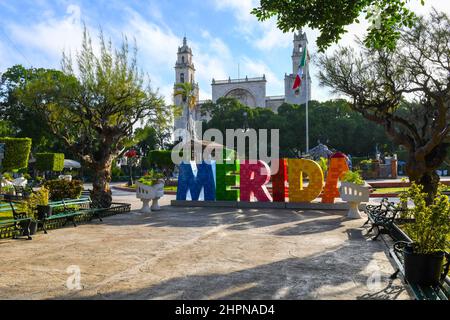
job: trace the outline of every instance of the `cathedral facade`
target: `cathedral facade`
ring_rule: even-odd
[[[222,97],[229,97],[238,99],[243,104],[254,108],[259,107],[264,108],[268,108],[276,112],[279,106],[286,102],[292,104],[304,104],[311,99],[311,78],[309,72],[309,53],[307,56],[307,61],[304,71],[304,78],[302,82],[299,94],[296,94],[292,88],[303,52],[306,48],[308,41],[305,33],[301,31],[294,33],[292,60],[292,73],[288,74],[286,73],[284,77],[284,94],[277,96],[266,96],[266,89],[267,81],[265,75],[250,78],[246,77],[242,79],[230,79],[220,80],[212,79],[212,101],[215,102]],[[175,83],[185,82],[190,81],[193,85],[195,94],[198,102],[202,103],[199,99],[198,83],[195,82],[195,68],[193,62],[193,56],[191,48],[187,45],[187,41],[185,37],[183,40],[183,46],[178,48],[177,61],[175,67]],[[181,128],[185,128],[186,122],[186,106],[180,118],[175,120],[175,129]],[[181,97],[175,97],[175,105],[182,106]],[[193,114],[194,120],[201,120],[200,114]]]

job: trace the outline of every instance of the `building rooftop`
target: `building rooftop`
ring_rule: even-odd
[[[239,83],[248,82],[256,82],[265,81],[266,83],[266,78],[264,74],[262,77],[258,77],[250,78],[247,77],[239,79],[233,79],[229,78],[228,80],[218,80],[212,79],[212,85],[219,84]]]

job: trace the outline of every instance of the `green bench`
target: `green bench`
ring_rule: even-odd
[[[444,267],[444,272],[440,284],[436,286],[423,286],[414,284],[410,284],[405,281],[410,289],[411,292],[417,300],[450,300],[450,279],[447,275],[449,268],[450,262],[449,253],[446,254],[447,259],[447,263]],[[390,278],[393,279],[397,278],[398,274],[401,273],[404,278],[405,273],[404,268],[404,260],[402,252],[402,246],[407,242],[399,241],[394,244],[393,248],[389,250],[389,255],[394,261],[397,266],[397,269],[394,274],[392,274]]]
[[[365,212],[368,217],[368,219],[363,226],[370,222],[371,222],[371,227],[368,231],[369,234],[373,229],[377,229],[377,233],[372,240],[376,241],[381,234],[391,234],[393,227],[395,221],[399,214],[402,210],[400,206],[388,201],[388,199],[384,198],[379,205],[371,205],[366,206]]]
[[[27,237],[28,241],[33,239],[30,235],[30,226],[33,219],[24,213],[18,213],[16,206],[11,202],[7,203],[3,201],[0,205],[0,213],[12,213],[13,219],[0,220],[0,239],[7,236],[11,236],[15,240],[18,236],[22,236],[22,234]]]
[[[63,212],[47,216],[39,213],[38,220],[41,226],[42,225],[43,230],[47,235],[47,225],[57,220],[63,221],[63,226],[70,222],[76,227],[76,218],[82,216],[88,216],[90,220],[97,217],[102,222],[102,212],[108,209],[100,208],[92,208],[92,202],[89,196],[83,196],[77,199],[66,199],[59,201],[55,201],[49,202],[49,207],[53,209],[63,208]],[[76,207],[78,209],[70,208],[72,207]]]

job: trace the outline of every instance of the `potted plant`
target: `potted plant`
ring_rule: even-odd
[[[157,173],[156,174],[152,169],[147,175],[139,179],[136,184],[136,197],[143,202],[143,206],[141,210],[142,213],[149,213],[153,210],[154,211],[160,210],[160,205],[159,207],[158,201],[164,194],[164,184],[163,174]],[[153,200],[151,208],[150,209],[149,205],[150,200]]]
[[[18,209],[21,213],[25,213],[27,216],[32,218],[30,226],[30,235],[36,234],[38,225],[38,221],[43,219],[42,213],[39,211],[39,207],[48,207],[51,209],[48,205],[48,201],[49,193],[48,189],[41,187],[38,191],[34,192],[26,199],[19,204]]]
[[[450,232],[450,201],[448,197],[443,194],[443,186],[440,186],[432,204],[426,204],[427,194],[422,192],[424,187],[413,183],[408,191],[408,198],[414,202],[414,207],[409,210],[410,215],[414,217],[414,222],[407,224],[403,227],[406,233],[412,241],[411,243],[404,243],[403,250],[405,270],[405,277],[408,282],[412,284],[429,285],[435,285],[445,278],[450,264],[449,254],[445,251],[448,249],[448,239]],[[448,260],[444,268],[444,257]]]
[[[369,202],[370,187],[362,178],[358,171],[347,171],[341,178],[341,184],[339,190],[340,196],[343,200],[348,202],[350,207],[348,213],[348,218],[354,219],[358,219],[363,218],[359,210],[359,204],[362,202]]]
[[[49,204],[49,194],[50,194],[49,190],[45,187],[41,187],[37,192],[33,193],[34,198],[33,199],[33,204],[36,208],[37,220],[43,220],[43,219],[51,216],[52,214],[52,208]]]

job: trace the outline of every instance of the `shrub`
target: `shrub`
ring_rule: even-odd
[[[9,173],[5,173],[4,172],[3,177],[5,180],[11,181],[13,180],[13,176]]]
[[[347,171],[346,174],[345,172],[341,178],[341,181],[344,182],[354,183],[360,185],[364,185],[365,183],[360,174],[359,171]]]
[[[148,172],[148,174],[140,178],[138,181],[139,182],[145,185],[152,186],[158,183],[164,176],[163,174],[154,172],[153,170],[152,170]]]
[[[64,168],[64,161],[65,157],[64,154],[60,153],[37,153],[36,156],[36,169],[42,171],[50,171],[59,172],[63,170]]]
[[[175,168],[175,164],[173,162],[171,158],[171,151],[169,150],[153,150],[155,151],[150,151],[147,157],[150,164],[155,166],[163,171],[166,178],[169,178],[172,174]]]
[[[328,159],[323,157],[319,157],[321,158],[317,161],[316,161],[319,165],[321,167],[322,171],[324,174],[325,175],[328,169]]]
[[[113,166],[112,169],[111,173],[112,177],[120,177],[125,176],[125,175],[121,169],[116,166]]]
[[[448,197],[442,194],[444,187],[445,186],[441,185],[431,205],[427,205],[426,200],[428,194],[423,192],[423,186],[412,183],[408,191],[401,196],[401,202],[404,203],[411,199],[414,203],[414,207],[408,210],[409,215],[414,217],[415,221],[404,226],[405,231],[413,241],[414,252],[421,254],[426,254],[447,250],[447,238],[450,233],[450,201]]]
[[[33,192],[30,196],[30,197],[25,200],[20,202],[18,207],[19,211],[25,213],[30,217],[37,219],[36,213],[36,209],[38,205],[42,205],[44,206],[48,205],[49,199],[49,191],[47,188],[43,187],[38,190],[39,191]]]
[[[32,141],[30,138],[16,138],[0,137],[0,143],[5,143],[5,154],[4,158],[2,162],[2,171],[10,171],[25,168],[28,166],[29,155],[30,153]]]
[[[78,180],[67,181],[63,180],[49,180],[44,183],[44,187],[49,189],[50,197],[51,201],[59,201],[65,199],[72,199],[79,198],[83,189],[83,183]]]

